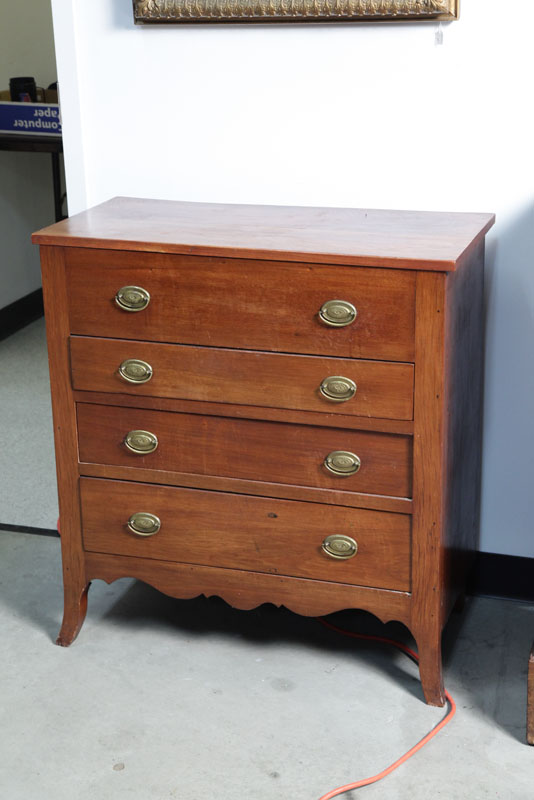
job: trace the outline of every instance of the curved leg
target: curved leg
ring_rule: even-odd
[[[441,641],[441,635],[436,636],[421,635],[416,638],[418,645],[420,677],[424,696],[427,704],[442,707],[445,703],[445,699],[442,670]]]
[[[76,638],[84,622],[87,610],[88,594],[90,583],[78,589],[65,586],[64,595],[64,613],[62,625],[56,643],[57,645],[65,647],[69,646]]]

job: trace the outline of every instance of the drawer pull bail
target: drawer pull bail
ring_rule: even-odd
[[[153,372],[152,367],[146,362],[136,359],[127,359],[120,364],[119,371],[121,378],[130,383],[144,383],[148,381],[152,378]]]
[[[151,513],[143,512],[139,512],[130,516],[127,525],[128,529],[133,533],[139,536],[151,536],[155,534],[160,530],[161,522],[159,518]]]
[[[319,317],[322,323],[331,327],[344,327],[350,325],[355,321],[357,314],[357,310],[355,306],[347,301],[339,300],[328,300],[321,308],[319,312]]]
[[[148,431],[140,430],[133,430],[128,433],[124,439],[124,443],[128,450],[137,455],[144,455],[154,452],[158,446],[158,440],[156,435]]]
[[[335,534],[326,537],[322,544],[323,551],[329,556],[335,559],[344,560],[350,559],[356,555],[358,550],[358,545],[356,541],[350,537],[345,535]]]
[[[357,455],[348,451],[333,451],[326,456],[323,463],[327,470],[339,477],[345,477],[353,475],[360,469],[361,461]]]
[[[136,312],[144,310],[148,305],[150,301],[150,295],[148,291],[141,287],[135,286],[125,286],[119,289],[115,297],[116,304],[123,310],[131,312]]]
[[[352,398],[355,394],[358,386],[350,379],[343,376],[331,376],[324,379],[320,386],[320,392],[325,398],[333,402],[344,402]]]

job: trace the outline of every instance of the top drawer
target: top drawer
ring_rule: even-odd
[[[259,350],[410,362],[414,361],[415,276],[408,271],[331,266],[193,256],[167,255],[70,248],[65,248],[71,333],[82,335]],[[350,303],[357,311],[356,318],[345,326],[331,327],[320,319],[319,312],[326,302],[334,300]],[[121,309],[115,300],[117,292],[125,286],[142,287],[151,297],[146,307],[136,312]],[[330,311],[343,322],[344,305]]]

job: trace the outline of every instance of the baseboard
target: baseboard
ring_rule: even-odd
[[[530,558],[479,552],[476,557],[475,563],[469,580],[468,589],[468,594],[505,598],[529,602],[534,602],[534,558]]]
[[[0,340],[4,339],[42,316],[44,312],[43,305],[43,298],[42,289],[38,289],[14,302],[0,310]]]
[[[0,531],[14,532],[48,536],[59,537],[58,529],[52,529],[28,526],[15,525],[0,522]]]

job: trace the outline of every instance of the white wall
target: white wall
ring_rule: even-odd
[[[131,3],[120,0],[53,0],[66,145],[69,200],[72,213],[116,195],[125,195],[207,201],[429,209],[497,212],[499,222],[489,238],[487,278],[487,353],[482,535],[481,550],[534,557],[531,502],[534,453],[532,399],[534,392],[534,271],[531,266],[534,243],[531,62],[534,3],[519,0],[464,0],[461,21],[443,26],[444,44],[434,44],[437,24],[133,27]]]
[[[54,204],[50,155],[0,151],[0,238],[2,245],[0,251],[0,309],[40,287],[41,283],[38,253],[29,240],[32,231],[54,221]],[[9,78],[24,75],[34,76],[38,85],[47,86],[57,79],[50,0],[26,0],[22,3],[0,0],[0,89],[9,89]]]

